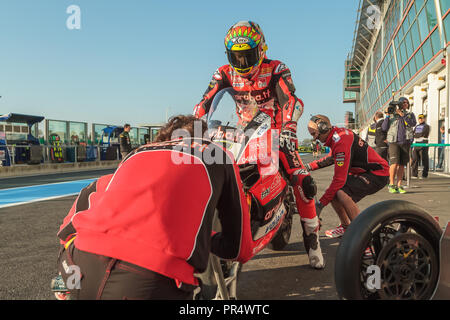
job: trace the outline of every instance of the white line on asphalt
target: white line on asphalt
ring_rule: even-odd
[[[71,180],[60,182],[51,183],[41,184],[26,186],[17,187],[2,189],[0,189],[0,191],[4,191],[18,189],[23,189],[37,187],[42,186],[46,186],[59,184],[75,182],[84,181],[95,179],[98,179],[96,178],[89,178],[87,179],[75,180]]]
[[[80,194],[78,193],[71,193],[73,194],[68,194],[57,196],[49,197],[45,198],[41,198],[29,201],[23,202],[0,205],[0,209],[8,207],[10,207],[27,204],[43,201],[56,199],[71,196]]]

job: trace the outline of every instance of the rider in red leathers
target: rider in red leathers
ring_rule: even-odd
[[[290,182],[293,187],[298,211],[300,215],[303,232],[304,243],[312,268],[322,269],[325,265],[319,242],[319,221],[317,216],[313,199],[316,194],[317,188],[312,178],[304,166],[298,153],[297,128],[297,122],[303,112],[303,102],[294,95],[295,90],[290,71],[286,65],[280,61],[267,59],[265,52],[267,47],[263,33],[258,24],[250,21],[241,21],[232,26],[225,37],[225,44],[229,64],[217,69],[200,103],[195,106],[194,115],[199,118],[206,116],[217,93],[226,88],[232,88],[238,117],[242,117],[245,106],[256,102],[260,110],[272,117],[272,128],[280,131],[280,158],[282,166],[290,178]]]

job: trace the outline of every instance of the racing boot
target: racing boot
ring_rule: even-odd
[[[325,262],[322,253],[319,240],[319,226],[320,226],[318,217],[317,216],[311,219],[305,218],[301,218],[301,223],[303,231],[303,235],[304,245],[309,258],[310,264],[312,268],[319,269],[323,269],[325,266]]]

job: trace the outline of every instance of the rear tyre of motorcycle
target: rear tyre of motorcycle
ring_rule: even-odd
[[[407,227],[408,232],[404,233],[397,231],[395,236],[390,240],[394,240],[398,235],[417,234],[425,239],[425,245],[430,248],[433,248],[435,252],[431,252],[430,261],[434,260],[433,267],[434,271],[431,277],[433,283],[429,283],[429,289],[422,299],[429,299],[433,293],[433,289],[437,285],[439,270],[439,258],[434,259],[431,256],[439,257],[439,243],[442,232],[441,228],[435,219],[423,209],[413,203],[400,200],[387,200],[373,205],[361,212],[358,216],[350,225],[346,231],[339,246],[336,254],[335,269],[335,282],[338,295],[341,299],[368,299],[366,295],[367,291],[361,278],[361,270],[363,266],[363,258],[368,245],[376,235],[382,226],[388,226],[390,222],[400,221],[403,225]],[[388,245],[384,244],[375,253],[375,257]],[[379,299],[381,296],[376,293],[370,299]]]
[[[287,245],[289,243],[292,227],[292,220],[293,218],[291,214],[288,214],[285,219],[284,219],[282,224],[276,234],[268,245],[268,249],[269,248],[275,251],[280,251],[284,249]]]

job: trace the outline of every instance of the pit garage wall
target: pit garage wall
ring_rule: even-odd
[[[450,127],[449,110],[450,100],[448,87],[447,83],[450,76],[449,72],[448,59],[450,52],[450,48],[447,44],[446,53],[446,62],[445,67],[441,61],[445,55],[438,55],[430,64],[429,68],[423,70],[427,73],[423,75],[418,75],[411,83],[404,88],[405,93],[396,95],[396,100],[401,96],[407,97],[412,105],[411,109],[414,113],[416,117],[420,114],[427,114],[426,122],[430,125],[430,129],[429,143],[439,143],[439,125],[443,120],[446,130],[446,143],[450,142],[450,135],[448,131]],[[450,173],[450,146],[445,149],[445,162],[444,172]],[[362,139],[366,138],[368,126],[366,125],[359,130],[359,134]],[[434,148],[429,148],[429,155],[430,159],[434,159]]]
[[[410,101],[412,105],[412,110],[417,117],[420,114],[427,114],[426,122],[430,125],[429,143],[439,143],[439,125],[443,120],[446,130],[446,143],[449,143],[449,135],[448,131],[450,127],[449,118],[449,95],[448,84],[449,74],[448,59],[450,50],[448,45],[446,51],[446,63],[445,68],[441,62],[443,56],[438,57],[433,61],[434,67],[432,72],[428,73],[425,77],[418,81],[407,91],[405,95]],[[446,151],[444,172],[449,173],[450,171],[449,161],[450,157],[450,148],[447,146]],[[430,159],[434,159],[434,148],[430,148],[429,153]]]

